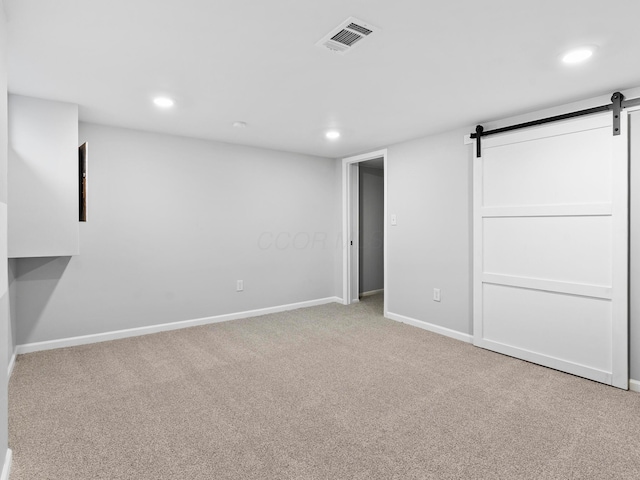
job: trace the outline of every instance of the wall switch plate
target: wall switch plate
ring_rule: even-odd
[[[397,219],[396,214],[391,214],[391,224],[392,226],[396,226],[397,224]]]
[[[243,291],[243,280],[238,280],[237,283],[237,290],[238,292]]]
[[[434,288],[433,293],[433,300],[439,302],[441,301],[441,292],[439,288]]]

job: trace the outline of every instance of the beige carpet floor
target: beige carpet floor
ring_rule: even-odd
[[[170,479],[640,479],[640,394],[620,390],[500,355],[381,317],[381,298],[374,297],[350,307],[334,304],[266,316],[103,343],[19,356],[10,383],[10,446],[15,454],[11,480]]]

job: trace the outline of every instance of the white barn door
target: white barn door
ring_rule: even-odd
[[[628,385],[628,142],[626,114],[622,114],[621,136],[613,136],[611,113],[581,117],[482,138],[482,157],[474,159],[474,345],[625,389]]]

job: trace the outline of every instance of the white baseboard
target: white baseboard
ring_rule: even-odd
[[[12,458],[12,450],[7,448],[7,452],[5,458],[4,464],[2,469],[2,473],[0,476],[0,480],[9,480],[11,468]]]
[[[260,316],[268,314],[332,303],[341,303],[342,299],[335,297],[326,298],[242,312],[162,324],[108,332],[33,343],[24,344],[16,346],[16,353],[21,354],[95,343],[120,339],[185,328],[217,323],[240,319]]]
[[[630,391],[639,392],[640,394],[640,381],[638,380],[629,379],[629,389]]]
[[[17,353],[15,348],[14,351],[9,362],[8,367],[8,374],[7,379],[8,381],[11,377],[15,363]]]
[[[365,297],[374,295],[384,292],[384,289],[376,289],[378,290],[367,291],[369,292],[364,292],[360,294],[361,297]]]
[[[431,323],[411,318],[390,312],[387,312],[386,318],[411,325],[428,331],[449,337],[468,343],[472,343],[473,339],[472,335],[467,334],[436,325]]]

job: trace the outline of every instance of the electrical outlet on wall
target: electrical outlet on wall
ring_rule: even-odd
[[[243,291],[243,280],[237,280],[237,291],[239,292]]]
[[[439,288],[434,288],[433,293],[433,300],[439,302],[441,301],[441,292]]]

